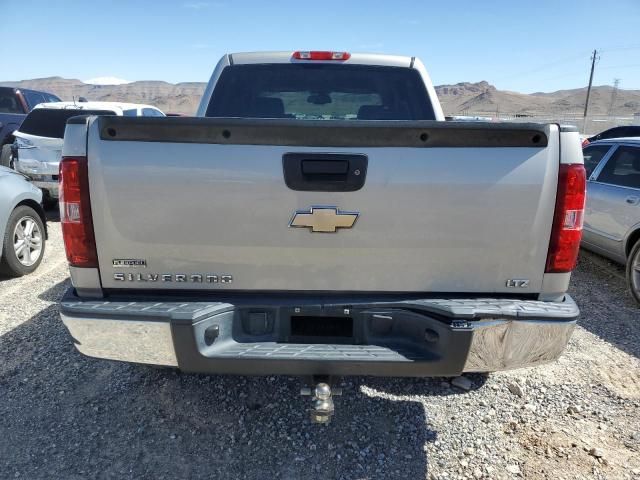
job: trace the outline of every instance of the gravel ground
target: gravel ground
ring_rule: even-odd
[[[625,291],[622,269],[594,255],[583,253],[570,290],[582,309],[580,324],[565,355],[553,365],[485,376],[468,376],[471,388],[467,393],[444,379],[388,379],[357,377],[345,380],[344,395],[336,400],[337,412],[333,424],[323,427],[308,424],[305,401],[298,396],[300,384],[298,378],[203,376],[85,358],[75,351],[70,338],[59,319],[56,303],[69,284],[58,222],[52,221],[45,259],[36,274],[19,279],[0,279],[0,479],[19,478],[141,478],[158,479],[181,478],[316,479],[320,477],[352,479],[561,478],[640,478],[640,312]]]

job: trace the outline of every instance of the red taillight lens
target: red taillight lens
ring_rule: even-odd
[[[561,164],[558,179],[558,186],[554,218],[546,266],[545,273],[563,273],[570,272],[575,266],[577,259],[582,233],[584,214],[586,183],[586,173],[583,164]]]
[[[297,51],[293,53],[292,58],[300,60],[325,60],[343,61],[348,60],[351,56],[351,54],[347,52],[319,51]]]
[[[98,264],[89,193],[88,176],[88,165],[86,157],[64,157],[60,163],[59,178],[59,204],[62,230],[66,253],[69,264],[74,267],[97,268]]]
[[[586,137],[583,141],[582,139],[582,148],[584,148],[590,144],[589,140]]]

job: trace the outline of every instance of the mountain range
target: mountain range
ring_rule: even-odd
[[[496,114],[519,115],[545,115],[578,114],[582,112],[586,96],[586,88],[526,94],[498,89],[486,81],[472,83],[468,82],[436,86],[436,90],[446,115],[492,115]],[[68,79],[60,77],[43,78],[9,82],[0,82],[0,85],[34,89],[47,91],[55,94],[64,100],[81,97],[97,101],[115,101],[152,104],[166,112],[194,114],[206,84],[201,82],[188,82],[173,84],[162,81],[139,81],[117,85],[104,85],[88,84],[76,79]],[[613,96],[613,86],[596,86],[592,88],[589,111],[593,114],[605,115],[609,113],[620,116],[629,116],[640,111],[640,90],[628,90],[618,89]]]

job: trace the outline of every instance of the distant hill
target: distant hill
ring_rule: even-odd
[[[0,86],[8,86],[37,89],[50,92],[65,100],[72,100],[81,96],[93,101],[115,101],[150,104],[156,106],[166,112],[193,114],[196,110],[206,84],[198,82],[190,82],[174,84],[161,81],[140,81],[117,85],[100,85],[86,84],[76,79],[67,79],[60,77],[50,77],[44,78],[18,81],[14,82],[0,82]]]
[[[555,114],[583,111],[586,94],[586,88],[559,91],[547,93],[539,92],[528,94],[499,90],[487,82],[483,81],[475,83],[464,82],[453,85],[442,85],[435,87],[446,114],[484,114],[497,112],[501,114]],[[81,96],[98,101],[122,101],[151,104],[167,112],[194,114],[206,84],[201,82],[189,82],[174,84],[161,81],[140,81],[118,85],[98,85],[88,84],[76,79],[65,79],[60,76],[11,82],[0,82],[0,85],[37,89],[51,92],[66,100]],[[618,89],[613,111],[614,115],[630,115],[640,111],[640,90],[626,90]],[[592,89],[590,108],[591,114],[607,114],[610,106],[612,86],[597,86]]]
[[[498,112],[504,114],[551,114],[575,112],[583,112],[586,95],[586,88],[559,91],[547,93],[539,92],[528,94],[498,90],[492,85],[484,81],[476,83],[459,83],[455,85],[447,85],[437,86],[436,90],[446,114],[479,113]],[[630,115],[640,111],[640,90],[628,90],[618,89],[612,111],[613,115]],[[612,91],[612,86],[594,86],[591,93],[589,112],[593,114],[607,114],[611,105]]]

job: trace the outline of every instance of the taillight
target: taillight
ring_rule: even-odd
[[[590,144],[589,140],[586,138],[582,140],[582,148],[584,148]]]
[[[553,224],[545,272],[550,273],[563,273],[570,272],[575,266],[579,250],[583,227],[586,183],[586,172],[583,164],[561,164],[558,177],[558,186]]]
[[[292,58],[300,60],[325,60],[343,61],[348,60],[351,56],[351,54],[347,52],[321,51],[297,51],[293,53]]]
[[[86,157],[63,157],[59,169],[59,196],[60,218],[67,259],[70,265],[75,267],[98,268],[97,252],[93,227],[89,193],[88,176],[88,165]]]

